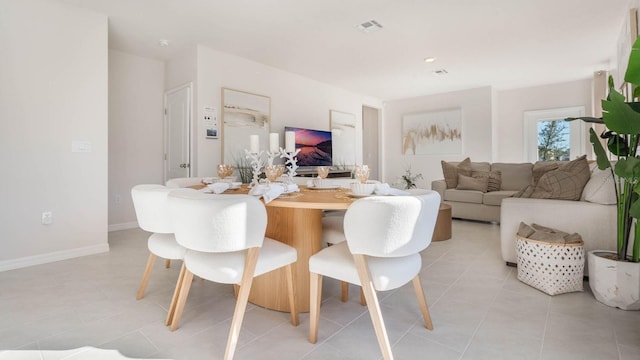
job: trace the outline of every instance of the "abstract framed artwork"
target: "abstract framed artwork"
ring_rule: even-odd
[[[462,154],[462,110],[460,108],[431,112],[426,112],[402,115],[402,153],[406,155],[458,154]]]
[[[330,127],[332,135],[332,142],[333,164],[336,166],[351,166],[356,164],[356,117],[354,114],[331,110],[330,111]]]
[[[244,150],[250,148],[250,135],[258,135],[260,143],[263,147],[268,146],[271,120],[270,113],[270,97],[237,90],[226,88],[222,88],[222,99],[223,109],[222,113],[223,131],[222,130],[223,144],[222,163],[226,162],[230,164],[245,156]]]

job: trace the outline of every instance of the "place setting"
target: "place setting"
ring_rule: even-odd
[[[333,183],[327,179],[329,172],[329,166],[317,166],[317,177],[307,181],[306,187],[310,190],[334,190],[342,188],[340,185]]]

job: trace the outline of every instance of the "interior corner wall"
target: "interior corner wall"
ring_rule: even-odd
[[[110,231],[137,226],[136,217],[130,193],[132,186],[146,183],[163,184],[163,120],[164,62],[109,49],[109,171],[108,222]]]
[[[383,111],[383,144],[382,162],[385,166],[382,180],[392,183],[397,181],[404,172],[406,167],[410,166],[413,174],[422,174],[423,178],[416,184],[421,188],[430,188],[431,181],[442,178],[441,160],[450,161],[459,161],[469,156],[473,161],[491,161],[492,151],[492,89],[488,87],[391,101],[385,103]],[[462,111],[462,135],[463,149],[461,154],[431,155],[403,155],[402,150],[402,116],[406,114],[440,111],[459,107]]]
[[[222,125],[221,104],[221,88],[225,87],[267,96],[271,98],[271,132],[280,132],[281,146],[284,146],[284,126],[302,127],[329,131],[330,123],[330,110],[336,110],[356,115],[356,162],[362,162],[362,104],[381,108],[381,100],[360,95],[317,81],[242,58],[213,50],[199,45],[197,49],[197,87],[194,105],[195,141],[197,148],[197,173],[193,176],[214,176],[216,165],[221,162],[222,139],[206,139],[202,119],[203,106],[212,106],[216,108],[220,125]],[[263,148],[268,144],[262,144]]]
[[[584,106],[586,116],[592,116],[592,79],[586,79],[575,81],[527,88],[499,91],[497,93],[497,112],[498,116],[497,129],[498,133],[497,140],[497,151],[498,157],[493,161],[500,162],[527,162],[523,144],[524,138],[524,113],[528,111],[552,109],[579,106]]]
[[[62,3],[42,0],[0,1],[0,79],[0,162],[4,169],[0,182],[0,271],[54,261],[72,257],[108,251],[107,223],[108,45],[108,24],[106,16],[90,12]],[[41,218],[44,211],[52,211],[53,224],[42,225]],[[81,141],[82,152],[72,152],[73,141]]]

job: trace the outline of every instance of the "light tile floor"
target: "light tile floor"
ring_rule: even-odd
[[[595,301],[586,284],[584,292],[559,295],[552,297],[519,282],[514,268],[506,267],[501,258],[498,225],[454,220],[453,238],[447,241],[435,242],[424,252],[422,278],[435,327],[433,331],[424,329],[411,285],[380,295],[387,329],[396,359],[640,359],[640,312],[627,312],[607,307]],[[234,304],[232,287],[196,280],[192,287],[180,328],[170,333],[163,323],[180,265],[175,262],[170,269],[163,268],[163,261],[157,261],[144,299],[136,301],[135,296],[148,254],[146,247],[147,232],[136,229],[109,233],[110,253],[90,256],[0,273],[0,359],[103,359],[126,358],[185,359],[220,359],[223,355]],[[352,287],[349,303],[339,301],[339,282],[325,278],[318,344],[307,342],[309,321],[308,314],[302,314],[299,327],[290,326],[289,315],[250,305],[243,324],[236,359],[380,359],[380,353],[366,307],[360,306],[357,287]]]

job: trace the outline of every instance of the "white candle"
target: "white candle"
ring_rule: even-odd
[[[259,152],[259,136],[257,135],[250,135],[250,152],[256,154]]]
[[[287,131],[286,133],[285,131],[285,150],[290,153],[295,152],[295,132],[291,131]]]
[[[270,133],[269,151],[272,153],[277,153],[279,150],[279,134],[277,133]]]

